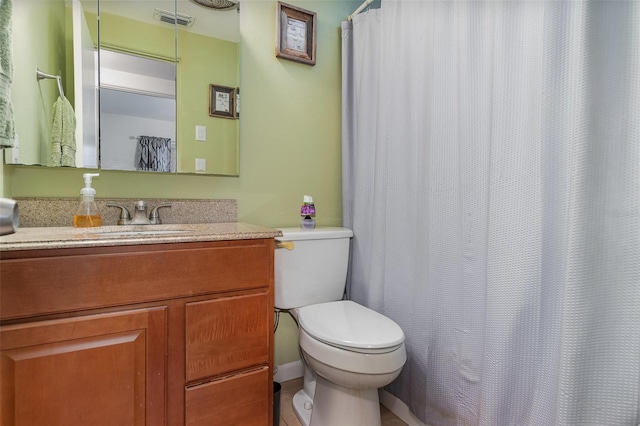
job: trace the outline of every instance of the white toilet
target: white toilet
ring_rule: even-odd
[[[294,396],[293,405],[298,419],[306,426],[353,426],[358,425],[375,426],[381,424],[377,389],[388,384],[398,376],[406,360],[404,334],[398,325],[390,319],[370,309],[348,300],[342,300],[345,287],[352,230],[344,228],[318,228],[314,229],[284,228],[282,237],[276,239],[281,242],[293,242],[293,247],[277,249],[275,253],[275,308],[288,310],[298,323],[301,354],[305,364],[304,387]]]

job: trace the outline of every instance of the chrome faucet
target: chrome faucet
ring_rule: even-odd
[[[147,207],[147,202],[141,200],[136,203],[133,218],[129,224],[134,225],[147,225],[152,223],[147,217],[146,211]]]
[[[163,207],[171,207],[171,204],[162,204],[154,207],[148,217],[146,212],[147,208],[147,203],[141,199],[140,201],[136,202],[133,220],[130,214],[126,207],[116,204],[107,204],[107,206],[121,208],[121,213],[118,221],[118,225],[144,225],[161,224],[161,221],[158,210]]]

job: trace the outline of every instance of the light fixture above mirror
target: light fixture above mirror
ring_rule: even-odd
[[[207,8],[223,11],[228,10],[235,9],[239,9],[239,2],[235,0],[191,0],[192,2]]]

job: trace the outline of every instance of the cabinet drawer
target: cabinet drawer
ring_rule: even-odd
[[[269,315],[272,315],[269,308],[269,292],[261,292],[232,297],[227,297],[186,304],[186,377],[188,382],[268,363],[269,357]]]
[[[191,426],[227,426],[231,425],[254,426],[262,426],[269,425],[272,414],[270,397],[271,385],[268,368],[264,367],[258,370],[247,372],[212,382],[187,388],[185,398],[186,403],[185,424]]]
[[[272,279],[272,242],[264,240],[174,244],[101,248],[77,250],[71,249],[34,251],[33,257],[0,260],[0,314],[2,319],[8,319],[153,301],[224,291],[251,289],[269,286]]]

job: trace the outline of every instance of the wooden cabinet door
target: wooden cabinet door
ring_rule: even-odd
[[[264,367],[260,369],[239,374],[200,385],[187,388],[185,397],[186,407],[185,425],[190,426],[228,426],[232,425],[253,426],[267,426],[271,424],[272,413],[268,396],[271,389],[272,383],[268,367]]]
[[[145,425],[165,425],[166,327],[166,307],[153,308],[38,322],[0,327],[0,422],[2,426],[22,426],[45,425],[49,426],[98,425],[102,426]]]

